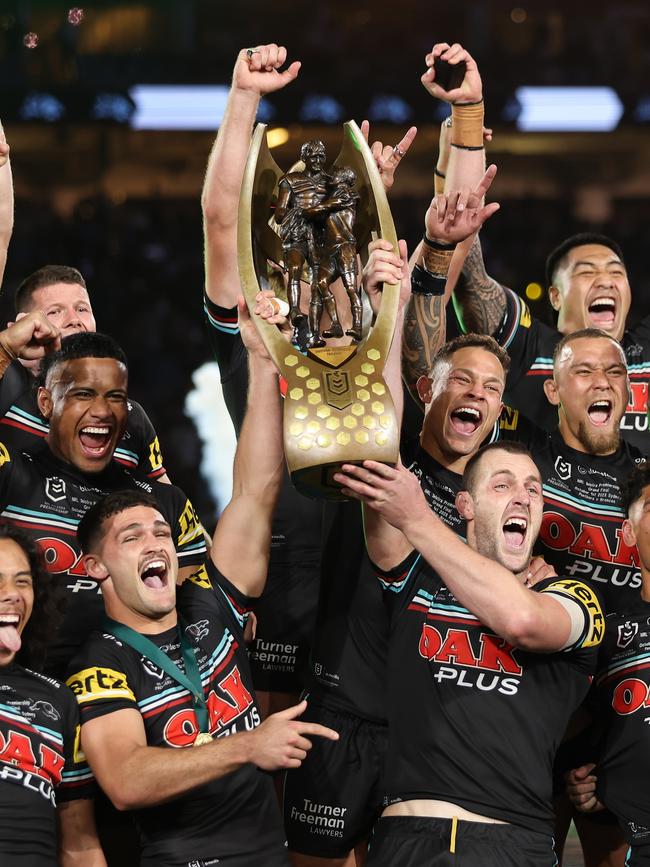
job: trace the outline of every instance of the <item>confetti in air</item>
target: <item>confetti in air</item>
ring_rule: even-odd
[[[67,19],[70,24],[74,26],[78,26],[83,20],[84,16],[84,10],[79,7],[72,7],[68,12]]]
[[[33,32],[30,32],[25,35],[23,39],[23,43],[27,49],[33,49],[37,47],[39,39],[37,34]]]

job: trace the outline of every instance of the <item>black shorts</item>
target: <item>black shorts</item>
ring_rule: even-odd
[[[383,793],[381,778],[388,737],[387,726],[317,705],[310,704],[301,719],[317,722],[336,730],[340,736],[337,742],[314,737],[312,747],[299,769],[286,771],[283,804],[285,830],[290,851],[325,858],[342,858],[360,842],[368,839],[373,825],[380,812]]]
[[[511,825],[458,821],[455,836],[455,852],[451,852],[452,844],[452,820],[421,817],[381,817],[377,823],[370,845],[366,867],[458,867],[553,867],[557,864],[552,837]]]
[[[264,593],[255,603],[254,610],[257,620],[256,638],[249,644],[249,656],[254,686],[258,690],[299,694],[305,686],[311,642],[314,629],[319,589],[319,561],[306,560],[302,563],[271,563]]]

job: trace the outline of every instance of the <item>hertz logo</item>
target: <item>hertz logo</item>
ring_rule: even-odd
[[[105,698],[125,698],[135,702],[135,697],[129,686],[125,675],[121,672],[109,668],[93,667],[81,671],[68,678],[67,684],[75,695],[80,704]]]

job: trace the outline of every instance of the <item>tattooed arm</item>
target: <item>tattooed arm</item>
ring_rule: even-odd
[[[506,313],[506,288],[488,275],[485,268],[479,236],[477,234],[463,266],[461,275],[455,287],[454,296],[462,311],[464,331],[493,335]]]
[[[465,207],[461,212],[456,209],[459,194],[438,195],[433,199],[425,217],[425,237],[429,242],[419,244],[414,265],[419,265],[424,272],[428,272],[429,280],[424,283],[424,292],[418,281],[414,282],[414,290],[405,310],[402,347],[402,371],[404,380],[413,398],[421,404],[417,389],[417,381],[423,375],[429,375],[435,354],[445,341],[446,331],[445,307],[447,274],[457,246],[479,230],[485,221],[500,208],[498,203],[483,205],[484,197],[496,174],[496,168],[493,164],[488,169],[479,184],[469,193]],[[438,281],[438,288],[433,284]]]

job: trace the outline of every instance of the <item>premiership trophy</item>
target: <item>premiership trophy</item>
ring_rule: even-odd
[[[344,124],[344,143],[333,165],[325,171],[325,148],[320,141],[305,142],[300,151],[301,160],[286,174],[277,166],[267,146],[265,124],[258,124],[253,134],[240,199],[238,223],[238,260],[244,295],[252,313],[259,290],[271,287],[288,302],[288,317],[294,332],[290,343],[275,325],[253,316],[268,351],[286,382],[284,410],[284,447],[292,482],[301,493],[313,497],[341,499],[340,488],[331,478],[343,463],[358,463],[370,459],[393,465],[398,461],[399,435],[392,399],[382,374],[393,336],[399,300],[399,284],[384,284],[380,309],[375,322],[365,337],[363,331],[363,309],[356,254],[366,263],[368,242],[381,236],[397,247],[397,238],[387,199],[373,156],[355,122]],[[353,320],[344,333],[331,284],[341,278]],[[309,285],[309,313],[300,308],[301,284]],[[328,345],[327,340],[349,338],[348,345]],[[286,274],[286,285],[277,290],[279,272]],[[324,312],[330,320],[324,329],[320,323]]]

